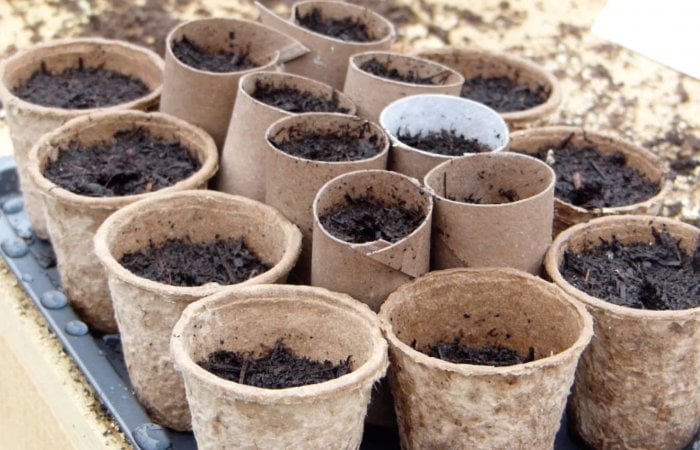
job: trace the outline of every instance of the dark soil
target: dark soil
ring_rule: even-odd
[[[643,242],[623,244],[614,238],[609,241],[604,241],[579,253],[566,252],[560,270],[564,278],[575,287],[593,296],[617,305],[641,309],[658,310],[679,310],[700,307],[700,244],[693,255],[688,255],[665,230],[660,231],[654,230],[654,242],[650,243]]]
[[[449,200],[462,202],[472,204],[482,204],[487,205],[511,203],[520,200],[520,197],[516,191],[511,189],[499,189],[496,194],[487,199],[482,197],[479,197],[473,193],[461,198],[451,195],[446,196]]]
[[[310,92],[298,90],[294,88],[286,86],[277,87],[257,81],[252,97],[268,105],[293,113],[316,112],[327,112],[348,113],[349,110],[340,106],[337,92],[333,91],[331,98],[327,99],[316,96]]]
[[[407,83],[426,85],[434,85],[443,84],[449,76],[450,73],[446,71],[427,77],[421,77],[411,70],[407,72],[401,72],[397,69],[390,67],[390,63],[383,63],[373,57],[360,65],[360,69],[368,73],[384,78]]]
[[[345,204],[337,207],[320,217],[321,224],[332,236],[344,241],[354,243],[362,243],[383,240],[390,242],[396,242],[410,234],[422,223],[425,218],[424,212],[417,208],[409,208],[401,204],[387,205],[369,196],[354,198],[346,195]]]
[[[411,147],[432,153],[450,156],[459,156],[469,153],[479,153],[491,151],[491,149],[477,140],[466,138],[463,134],[459,134],[454,130],[449,130],[431,131],[424,134],[421,132],[414,134],[398,129],[397,138],[403,143]]]
[[[135,100],[149,93],[150,89],[142,80],[110,70],[99,67],[85,67],[83,59],[80,57],[78,67],[67,69],[59,73],[52,73],[47,69],[46,64],[42,61],[40,68],[32,74],[30,78],[16,88],[13,93],[25,101],[38,105],[70,109],[86,109],[111,106]]]
[[[198,286],[212,282],[222,285],[231,285],[245,281],[270,269],[271,265],[262,261],[254,252],[247,247],[243,239],[221,239],[217,236],[214,241],[194,243],[187,239],[170,239],[157,246],[151,243],[149,247],[132,253],[125,253],[119,261],[126,269],[141,277],[175,286]]]
[[[250,59],[249,53],[249,49],[236,49],[234,43],[235,34],[233,32],[229,35],[231,51],[226,51],[210,52],[199,46],[185,36],[180,40],[172,43],[172,50],[174,55],[185,64],[199,70],[221,73],[241,71],[250,69],[260,66]]]
[[[458,364],[485,365],[498,367],[509,366],[526,363],[534,361],[534,350],[531,346],[527,355],[521,356],[512,348],[502,345],[475,347],[460,344],[460,339],[456,339],[452,342],[447,342],[441,341],[428,346],[428,350],[423,352],[428,355],[446,361]]]
[[[198,365],[217,376],[236,383],[269,389],[279,389],[295,387],[319,383],[331,380],[347,374],[351,372],[351,355],[344,361],[340,361],[336,364],[328,360],[322,362],[305,357],[297,355],[279,339],[274,346],[261,356],[256,358],[250,354],[221,350],[210,353],[205,360],[198,361]]]
[[[530,89],[527,85],[518,83],[510,78],[505,76],[488,78],[478,76],[465,81],[462,87],[461,96],[478,102],[486,105],[499,112],[512,112],[525,110],[544,103],[550,94],[541,86],[534,90]]]
[[[679,174],[684,175],[691,175],[696,167],[700,166],[700,160],[696,159],[684,158],[678,158],[670,161],[670,168]]]
[[[372,135],[369,123],[365,123],[360,129],[347,127],[338,131],[322,133],[312,132],[298,128],[288,129],[289,137],[282,141],[274,137],[270,139],[271,143],[282,151],[290,155],[310,160],[329,162],[340,162],[361,160],[370,158],[378,154],[382,149],[383,141],[376,135]]]
[[[60,150],[58,157],[55,161],[49,161],[44,171],[45,176],[58,185],[74,193],[94,197],[108,197],[130,195],[156,191],[174,184],[188,177],[200,168],[201,164],[180,141],[160,139],[151,135],[145,128],[135,128],[116,132],[111,141],[102,142],[86,147],[75,141],[69,143],[67,147]]]
[[[296,20],[298,24],[314,32],[345,41],[354,42],[369,42],[373,40],[367,28],[367,25],[359,20],[349,17],[341,19],[323,18],[320,8],[313,8],[308,14],[301,16],[297,10]]]

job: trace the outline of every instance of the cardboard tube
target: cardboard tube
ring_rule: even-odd
[[[385,108],[380,115],[379,123],[391,138],[392,145],[389,169],[421,180],[435,166],[454,157],[423,151],[402,143],[398,138],[399,131],[414,134],[421,132],[426,133],[431,131],[454,130],[463,135],[468,139],[475,139],[497,152],[506,148],[509,138],[508,128],[505,122],[496,112],[480,103],[454,96],[431,94],[422,94],[396,100]]]
[[[510,267],[536,274],[540,272],[544,255],[552,240],[553,200],[555,181],[554,171],[545,163],[535,158],[506,152],[471,155],[446,161],[433,169],[425,176],[424,185],[435,197],[435,211],[433,223],[433,255],[432,268],[439,269],[458,267]],[[481,200],[480,204],[467,203],[462,200],[471,196]],[[507,195],[518,200],[504,203]]]
[[[82,38],[51,41],[17,53],[0,63],[0,99],[3,103],[13,145],[26,211],[35,233],[42,239],[49,239],[40,196],[27,171],[28,157],[31,148],[42,136],[75,117],[94,113],[100,110],[109,111],[130,109],[145,110],[156,105],[162,89],[163,61],[159,56],[150,50],[120,41],[97,38]],[[86,67],[101,67],[140,79],[149,87],[149,93],[132,101],[104,108],[86,109],[67,109],[37,105],[21,99],[14,94],[14,90],[29,78],[44,63],[49,71],[58,72],[78,66],[81,57]]]
[[[215,239],[244,238],[246,243],[263,261],[273,265],[268,271],[235,285],[233,289],[257,284],[284,283],[300,252],[301,236],[298,229],[273,208],[246,198],[205,190],[191,190],[154,196],[123,208],[108,218],[99,229],[95,237],[95,252],[106,271],[130,379],[138,397],[156,423],[181,431],[192,429],[182,376],[175,371],[169,350],[170,337],[174,326],[184,309],[192,302],[221,291],[228,287],[215,283],[192,287],[170,285],[143,278],[129,271],[119,262],[124,254],[141,250],[153,243],[157,245],[168,239],[189,239],[193,242],[207,242]]]
[[[589,245],[597,245],[601,239],[610,240],[613,236],[623,243],[653,242],[652,226],[659,231],[665,229],[691,255],[696,251],[700,230],[674,219],[641,216],[612,216],[592,220],[567,229],[556,238],[546,257],[545,267],[553,282],[588,308],[595,320],[595,337],[581,359],[569,407],[569,416],[579,434],[595,448],[679,449],[688,444],[700,426],[700,370],[698,365],[700,344],[700,307],[686,310],[664,311],[644,310],[616,305],[587,294],[568,283],[559,270],[567,251],[577,252]]]
[[[198,446],[201,450],[255,448],[283,449],[292,448],[323,449],[359,449],[363,428],[363,424],[372,385],[384,375],[387,367],[387,345],[382,336],[376,316],[365,306],[345,295],[314,287],[261,285],[223,292],[194,303],[187,308],[174,328],[171,349],[174,361],[184,378],[193,419],[193,428]],[[352,370],[349,374],[321,383],[285,389],[265,389],[224,380],[201,368],[196,362],[206,358],[209,353],[221,349],[257,354],[271,347],[280,339],[297,354],[320,360],[341,361],[351,356]]]
[[[378,121],[382,110],[388,105],[394,101],[408,96],[422,94],[432,94],[459,95],[464,80],[461,75],[447,66],[424,59],[404,55],[397,53],[372,51],[358,54],[351,56],[343,92],[350,97],[357,106],[358,115],[372,121]],[[378,76],[365,71],[361,69],[362,63],[375,59],[389,68],[396,70],[402,74],[414,73],[418,77],[435,79],[436,84],[421,84],[404,82]]]
[[[399,288],[385,302],[379,315],[382,328],[389,343],[391,364],[389,379],[395,399],[402,445],[404,449],[440,448],[459,449],[547,449],[552,448],[579,357],[592,337],[592,319],[583,307],[555,286],[529,274],[506,268],[482,268],[478,269],[456,269],[431,273]],[[428,356],[421,351],[440,341],[451,342],[462,334],[461,344],[473,346],[506,345],[524,356],[534,349],[535,361],[511,366],[499,367],[452,363]]]
[[[252,96],[255,90],[256,83],[261,83],[279,88],[284,86],[308,92],[318,97],[325,98],[337,97],[339,106],[348,110],[347,114],[355,114],[356,110],[354,103],[342,93],[323,83],[296,75],[268,71],[252,73],[241,77],[226,140],[221,156],[221,168],[217,178],[218,182],[217,190],[247,197],[260,201],[265,201],[265,150],[267,146],[265,131],[275,121],[294,114],[279,108],[274,107],[257,100]]]
[[[29,154],[28,173],[41,195],[45,209],[48,229],[56,256],[61,281],[72,306],[90,326],[104,332],[113,332],[117,330],[105,274],[94,253],[92,241],[99,225],[113,212],[124,206],[157,193],[199,188],[204,188],[217,169],[217,154],[214,142],[204,131],[176,118],[162,114],[131,111],[119,111],[91,114],[74,119],[52,132],[42,137]],[[195,154],[201,164],[201,168],[189,177],[159,191],[118,197],[93,197],[76,194],[58,186],[43,175],[46,165],[73,141],[87,145],[111,139],[116,131],[141,127],[154,135],[167,139],[177,139]]]
[[[209,18],[194,20],[180,24],[171,31],[166,39],[165,68],[162,99],[160,105],[161,112],[173,115],[202,128],[212,136],[220,150],[223,146],[237,92],[239,78],[248,73],[273,69],[277,65],[305,54],[308,50],[293,39],[261,24],[244,20],[224,18]],[[220,73],[196,69],[180,61],[173,53],[172,46],[175,41],[181,40],[183,35],[199,46],[210,51],[230,50],[231,36],[235,37],[234,44],[236,48],[249,50],[250,59],[260,66],[248,70]]]
[[[356,53],[377,50],[388,50],[396,37],[395,29],[392,23],[380,15],[367,8],[343,2],[310,0],[298,2],[292,5],[290,20],[282,18],[259,2],[255,3],[259,11],[261,22],[297,40],[309,49],[309,53],[300,58],[285,63],[283,70],[324,82],[339,90],[343,89],[349,58]],[[368,42],[353,42],[345,41],[318,33],[301,26],[296,20],[297,14],[304,16],[317,7],[323,16],[337,19],[352,18],[358,20],[365,24],[369,33],[375,40]]]

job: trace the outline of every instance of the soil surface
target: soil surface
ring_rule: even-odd
[[[52,73],[47,69],[46,64],[42,61],[40,68],[32,74],[30,78],[16,88],[13,94],[26,101],[38,105],[70,109],[86,109],[111,106],[133,101],[148,94],[151,90],[142,80],[110,70],[99,67],[85,67],[84,61],[80,57],[78,67],[69,68],[59,73]]]
[[[276,87],[271,84],[268,84],[257,81],[253,92],[252,97],[268,105],[293,113],[316,112],[327,112],[348,113],[349,110],[340,106],[337,91],[333,91],[332,96],[328,99],[316,96],[310,92],[300,90],[287,86]]]
[[[430,131],[426,133],[420,132],[413,134],[406,131],[398,130],[397,137],[402,143],[414,148],[432,153],[450,156],[459,156],[469,153],[479,153],[492,151],[489,147],[475,139],[466,138],[463,134],[460,134],[454,130],[447,130],[443,129],[439,131]]]
[[[487,205],[511,203],[520,200],[520,197],[516,191],[512,189],[500,189],[487,197],[481,197],[473,193],[461,198],[451,195],[446,196],[449,200],[472,204],[480,204]]]
[[[312,132],[298,128],[292,128],[288,130],[289,137],[283,140],[274,137],[269,140],[277,148],[290,155],[310,160],[329,162],[341,162],[362,160],[370,158],[378,154],[382,150],[383,142],[381,138],[376,135],[372,135],[368,121],[360,129],[347,127],[337,131],[329,131],[325,133]]]
[[[512,348],[502,345],[475,347],[460,344],[460,339],[456,339],[452,342],[447,342],[441,341],[428,346],[427,351],[423,352],[431,356],[446,361],[458,364],[484,365],[493,366],[510,366],[534,361],[534,349],[530,347],[528,355],[522,356]]]
[[[210,353],[205,360],[201,360],[197,363],[206,370],[224,379],[238,383],[268,389],[279,389],[295,387],[319,383],[337,378],[351,372],[351,355],[344,361],[340,361],[336,364],[328,360],[322,362],[298,355],[284,344],[281,339],[276,342],[275,346],[257,358],[250,354],[221,350]]]
[[[654,229],[654,243],[643,242],[623,244],[614,238],[609,241],[603,241],[579,253],[566,252],[560,270],[564,278],[574,286],[592,296],[618,305],[641,309],[658,310],[679,310],[700,307],[700,243],[692,256],[686,253],[666,231]]]
[[[486,78],[478,76],[465,81],[462,87],[461,96],[478,102],[486,105],[499,112],[511,112],[520,111],[532,108],[545,102],[549,95],[541,85],[535,90],[530,89],[526,84],[519,84],[511,78],[505,76],[499,77]]]
[[[142,127],[117,132],[110,141],[84,146],[76,141],[69,143],[67,147],[60,149],[58,157],[55,161],[49,161],[44,170],[44,176],[56,184],[74,193],[94,197],[108,197],[130,195],[151,192],[170,186],[190,176],[200,168],[201,164],[179,140],[168,140],[155,137]]]
[[[351,42],[369,42],[373,40],[372,36],[370,35],[366,24],[359,20],[349,17],[341,19],[336,19],[323,17],[321,10],[318,8],[313,8],[310,12],[302,16],[297,10],[296,17],[297,23],[303,27],[315,32],[321,34],[341,40]]]
[[[231,285],[245,281],[270,269],[272,265],[261,261],[257,254],[248,248],[243,239],[221,239],[217,237],[214,241],[194,243],[187,239],[170,239],[156,246],[152,244],[148,247],[132,253],[125,253],[119,261],[126,269],[141,277],[175,286],[198,286],[213,282],[223,285]]]
[[[250,58],[248,49],[235,49],[234,41],[235,35],[233,32],[229,35],[231,51],[222,51],[213,52],[209,51],[199,46],[185,36],[180,40],[172,43],[172,50],[174,55],[185,64],[199,70],[221,73],[241,71],[250,69],[260,66],[254,62]]]
[[[426,85],[434,85],[443,84],[449,75],[449,72],[439,73],[435,75],[427,77],[422,77],[413,71],[402,72],[395,68],[391,68],[390,63],[384,63],[373,57],[359,65],[360,69],[368,73],[387,79],[408,83]]]
[[[422,223],[425,218],[424,212],[417,208],[409,208],[401,204],[387,205],[374,198],[367,196],[355,198],[346,195],[344,205],[337,207],[320,217],[321,224],[331,235],[346,242],[357,243],[373,242],[381,239],[390,242],[397,242],[411,233]]]

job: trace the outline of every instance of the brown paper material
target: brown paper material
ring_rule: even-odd
[[[161,92],[163,72],[163,60],[152,51],[121,41],[93,38],[81,38],[52,41],[21,51],[6,59],[0,66],[0,99],[3,103],[13,145],[26,211],[35,232],[41,239],[48,239],[48,234],[40,197],[27,172],[28,156],[31,148],[41,136],[56,128],[75,117],[93,113],[100,110],[107,111],[130,109],[144,110],[156,105]],[[59,72],[72,67],[78,67],[80,57],[88,67],[99,66],[140,79],[150,88],[150,93],[133,101],[99,109],[66,109],[36,105],[25,101],[14,95],[13,90],[30,77],[44,62],[50,71]]]
[[[641,214],[656,215],[660,214],[665,199],[672,189],[672,182],[669,178],[667,170],[655,154],[644,148],[611,136],[590,132],[578,127],[562,126],[534,128],[512,133],[509,149],[534,153],[542,148],[555,148],[571,136],[571,145],[580,146],[593,145],[603,154],[623,153],[627,159],[627,164],[644,174],[648,179],[659,183],[660,190],[657,195],[643,202],[625,206],[588,209],[571,204],[555,198],[555,209],[554,230],[555,236],[568,227],[597,217],[614,215],[633,214]]]
[[[202,450],[217,449],[358,449],[360,444],[364,419],[372,385],[385,374],[387,364],[387,345],[382,337],[377,318],[368,308],[346,295],[311,287],[262,285],[223,292],[194,303],[185,310],[173,331],[171,350],[176,365],[184,377],[197,445]],[[352,357],[352,373],[321,383],[286,389],[265,389],[236,383],[219,378],[196,364],[211,352],[221,349],[259,353],[265,348],[271,348],[280,337],[295,353],[315,359],[337,361]]]
[[[211,191],[191,191],[156,195],[123,208],[108,218],[99,229],[95,238],[95,252],[106,270],[130,379],[138,397],[156,423],[178,430],[191,430],[190,416],[181,375],[174,370],[169,350],[169,343],[173,327],[188,304],[227,288],[214,282],[194,287],[174,286],[139,277],[122,266],[119,261],[124,254],[144,249],[152,242],[156,245],[168,239],[189,238],[194,242],[205,242],[220,238],[245,239],[246,245],[272,266],[270,270],[235,285],[234,289],[257,284],[284,283],[300,252],[301,236],[297,228],[271,207],[249,199]]]
[[[291,74],[272,72],[257,72],[241,77],[226,140],[221,157],[221,169],[219,173],[217,190],[247,197],[260,201],[265,201],[265,150],[268,145],[266,140],[265,131],[275,121],[294,114],[266,104],[252,97],[256,83],[260,82],[277,87],[290,87],[303,91],[310,92],[314,95],[323,98],[338,97],[339,106],[347,109],[349,114],[355,114],[356,110],[355,105],[347,96],[325,84],[311,79]]]
[[[394,101],[382,111],[379,122],[391,139],[392,145],[389,169],[421,180],[435,166],[454,157],[423,151],[404,144],[398,138],[399,131],[413,134],[444,130],[454,130],[470,139],[476,139],[491,148],[494,153],[506,148],[509,138],[508,128],[504,120],[496,112],[480,103],[454,96],[431,94],[422,94]]]
[[[173,115],[202,128],[212,136],[220,149],[223,147],[238,87],[238,81],[244,74],[260,71],[274,69],[277,65],[305,54],[307,50],[295,40],[261,24],[243,20],[224,18],[196,19],[182,24],[173,29],[166,39],[165,68],[162,99],[160,105],[160,111]],[[211,51],[228,50],[232,32],[236,48],[248,49],[250,58],[260,67],[242,71],[222,73],[211,72],[197,69],[185,64],[174,56],[171,45],[185,36],[198,45]]]
[[[356,117],[337,113],[305,113],[281,119],[271,125],[266,134],[268,143],[266,154],[266,203],[278,209],[288,218],[300,228],[303,236],[302,254],[295,272],[302,281],[308,281],[310,277],[311,252],[313,228],[313,217],[312,204],[319,189],[327,182],[344,173],[365,169],[385,169],[388,157],[389,139],[377,125]],[[369,130],[368,136],[378,136],[383,149],[376,155],[368,159],[344,162],[327,162],[304,159],[283,152],[268,141],[273,137],[282,140],[288,135],[290,129],[313,132],[328,133],[349,128],[360,134],[364,130]]]
[[[567,250],[575,252],[602,239],[610,240],[614,236],[623,243],[653,242],[652,226],[659,230],[664,228],[691,254],[695,252],[700,234],[699,229],[675,220],[648,216],[613,216],[596,219],[567,229],[556,238],[545,259],[547,273],[557,285],[585,305],[595,319],[595,336],[580,361],[569,409],[570,417],[579,434],[596,448],[680,449],[687,444],[700,426],[700,371],[698,367],[700,344],[700,308],[674,311],[651,311],[619,306],[591,296],[575,288],[562,277],[559,268]]]
[[[385,107],[394,101],[408,96],[422,94],[434,94],[459,95],[464,79],[460,74],[446,66],[428,60],[390,52],[384,52],[372,51],[354,55],[350,59],[347,75],[343,90],[356,104],[358,115],[369,120],[377,122],[382,111]],[[427,84],[407,83],[377,76],[365,71],[360,68],[362,64],[373,58],[402,74],[413,73],[420,77],[426,78],[431,77],[437,84],[433,85]]]
[[[458,267],[510,267],[536,274],[540,272],[544,255],[552,240],[553,203],[555,180],[554,171],[544,162],[528,156],[503,152],[472,155],[446,161],[433,169],[426,175],[424,182],[427,188],[435,197],[435,211],[433,223],[433,253],[432,268],[439,269]],[[502,192],[514,193],[519,200],[508,203],[494,203],[504,201]],[[466,203],[462,200],[471,196],[480,200],[481,204]]]
[[[397,35],[391,22],[367,8],[343,2],[310,0],[297,2],[292,6],[290,20],[280,17],[260,2],[256,2],[261,22],[297,40],[310,50],[309,53],[300,58],[285,63],[283,70],[324,82],[339,90],[343,89],[349,58],[356,53],[377,50],[388,50]],[[341,40],[312,31],[299,25],[296,20],[297,14],[304,16],[315,8],[320,9],[322,17],[329,17],[337,19],[350,18],[358,19],[367,26],[368,31],[376,40],[369,42],[350,42]]]
[[[30,152],[28,164],[29,175],[41,194],[46,213],[48,229],[56,256],[61,281],[72,306],[90,326],[104,332],[115,332],[117,327],[114,317],[105,274],[94,253],[92,241],[97,228],[108,216],[121,207],[156,194],[148,193],[116,197],[92,197],[76,194],[58,186],[42,175],[48,160],[54,160],[61,149],[66,148],[71,141],[77,141],[85,145],[110,139],[116,131],[138,127],[143,127],[155,135],[167,139],[178,139],[194,153],[202,164],[201,168],[189,177],[157,192],[167,192],[187,189],[204,188],[217,169],[217,154],[214,142],[204,131],[173,117],[157,113],[150,114],[134,111],[118,111],[103,113],[96,113],[74,119],[52,132],[43,136]]]

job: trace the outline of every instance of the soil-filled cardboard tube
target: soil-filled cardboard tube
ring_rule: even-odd
[[[369,51],[389,50],[396,36],[393,24],[387,19],[367,8],[343,2],[310,0],[297,2],[292,6],[290,20],[280,17],[260,2],[256,2],[261,22],[297,40],[309,49],[309,53],[300,58],[284,63],[284,70],[324,82],[339,90],[343,89],[348,66],[349,59],[353,54]],[[304,27],[300,24],[298,18],[307,16],[315,10],[319,10],[321,17],[340,20],[349,18],[358,21],[366,26],[366,31],[372,40],[367,42],[347,41],[321,34]]]
[[[173,360],[184,377],[198,448],[205,450],[253,448],[278,449],[359,449],[363,429],[363,424],[372,385],[384,375],[387,367],[387,345],[381,334],[376,315],[365,306],[346,295],[312,287],[262,285],[221,292],[187,306],[172,332],[171,349]],[[267,348],[272,348],[280,337],[295,354],[318,360],[341,361],[351,357],[351,373],[321,383],[283,389],[266,389],[228,381],[209,372],[197,364],[212,352],[222,349],[257,355]]]
[[[420,150],[402,143],[398,138],[400,132],[414,134],[454,130],[468,139],[475,139],[495,152],[505,149],[509,139],[508,126],[499,114],[482,104],[455,96],[432,94],[421,94],[397,100],[386,107],[380,115],[379,123],[391,138],[392,145],[389,169],[421,180],[435,166],[454,157]]]
[[[424,185],[435,197],[435,210],[433,222],[432,269],[444,269],[456,267],[510,267],[536,274],[540,272],[543,259],[552,239],[553,201],[555,181],[554,171],[544,162],[528,156],[504,152],[472,155],[446,161],[433,169],[425,176]]]
[[[95,237],[95,251],[106,271],[130,379],[138,397],[156,423],[178,430],[191,430],[191,421],[181,374],[175,371],[169,350],[170,337],[174,326],[183,311],[190,303],[228,288],[233,289],[257,284],[284,283],[300,252],[301,236],[297,228],[273,208],[246,198],[205,190],[192,190],[158,195],[123,208],[108,218],[99,229]],[[215,283],[209,283],[199,286],[175,286],[147,279],[136,275],[119,263],[124,254],[142,250],[152,244],[157,245],[169,239],[189,239],[193,242],[204,242],[227,238],[240,239],[265,262],[271,265],[270,269],[241,283],[225,286]]]
[[[464,80],[461,75],[447,66],[424,59],[390,52],[382,52],[372,51],[351,56],[343,91],[357,106],[357,112],[359,116],[376,122],[384,108],[394,101],[408,96],[422,94],[434,94],[459,95]],[[383,65],[389,70],[394,70],[404,76],[408,74],[424,79],[429,79],[431,82],[414,83],[399,81],[375,75],[362,69],[363,64],[373,60]]]
[[[0,65],[0,98],[6,112],[6,119],[10,132],[27,214],[35,232],[41,239],[49,239],[40,196],[27,171],[28,157],[31,147],[44,135],[73,118],[102,110],[106,111],[130,109],[145,110],[155,106],[161,93],[163,74],[163,60],[155,53],[147,49],[120,41],[97,38],[81,38],[52,41],[21,51],[6,59]],[[81,59],[85,67],[100,67],[139,79],[150,89],[147,94],[134,100],[103,108],[85,109],[68,109],[38,105],[22,100],[13,91],[44,65],[51,73],[59,73],[67,69],[80,67]]]
[[[588,308],[595,321],[595,335],[589,347],[581,358],[569,407],[569,416],[579,434],[595,448],[628,448],[679,449],[688,444],[700,426],[700,356],[700,308],[658,311],[619,306],[592,296],[574,287],[562,275],[560,270],[566,251],[576,252],[614,237],[624,244],[654,241],[652,229],[665,230],[691,255],[697,250],[700,229],[676,220],[656,217],[627,215],[600,218],[568,228],[556,238],[546,257],[545,267],[553,282]]]
[[[355,114],[356,110],[354,103],[346,96],[328,85],[308,78],[290,74],[266,71],[253,73],[243,76],[240,81],[225,144],[221,156],[221,167],[217,179],[217,190],[254,199],[260,201],[265,201],[265,150],[267,146],[265,131],[275,120],[295,114],[286,110],[266,104],[253,96],[258,84],[278,88],[289,87],[325,99],[337,98],[338,106],[348,114]]]
[[[194,20],[180,24],[171,31],[166,39],[165,67],[162,98],[160,104],[160,111],[173,115],[202,128],[212,136],[220,150],[223,146],[237,93],[239,79],[244,75],[251,72],[274,69],[277,65],[305,54],[308,50],[293,39],[266,26],[250,21],[226,18],[208,18]],[[232,72],[212,72],[191,67],[178,59],[173,52],[173,45],[184,37],[208,52],[230,51],[234,49],[238,51],[246,50],[250,59],[258,67]]]
[[[592,320],[585,308],[552,284],[526,273],[506,268],[461,268],[431,273],[401,287],[387,298],[379,315],[382,328],[389,343],[391,364],[389,379],[395,399],[402,449],[444,448],[449,449],[552,449],[579,357],[592,337]],[[508,366],[457,364],[422,353],[440,342],[453,343],[457,338],[462,345],[478,348],[503,345],[515,350],[519,356],[533,355],[534,361]]]
[[[566,202],[555,197],[554,232],[555,236],[568,227],[597,217],[614,215],[635,214],[657,215],[661,213],[664,201],[670,192],[673,184],[668,175],[668,171],[661,160],[649,150],[629,142],[607,135],[588,131],[578,127],[564,126],[553,126],[549,127],[533,128],[512,133],[508,150],[529,153],[535,153],[547,148],[557,149],[563,144],[579,147],[592,146],[604,155],[620,153],[625,156],[627,165],[637,170],[651,181],[659,183],[659,193],[643,202],[623,206],[599,208],[586,208]]]
[[[295,272],[303,281],[308,281],[310,277],[311,250],[314,218],[312,208],[314,198],[321,187],[330,180],[344,173],[366,169],[386,169],[389,146],[389,139],[377,125],[357,117],[343,114],[321,113],[305,113],[281,119],[271,125],[266,134],[268,145],[266,153],[266,203],[276,208],[300,228],[303,236],[302,254]],[[292,134],[301,135],[308,133],[332,134],[346,131],[359,137],[375,138],[379,149],[377,154],[369,158],[351,161],[337,162],[328,162],[307,159],[291,155],[281,150],[269,141],[273,138],[283,140]]]
[[[90,326],[104,332],[113,332],[117,331],[105,273],[95,255],[92,242],[95,233],[102,222],[116,210],[136,201],[159,193],[191,189],[204,188],[217,169],[217,152],[213,139],[202,130],[176,118],[158,113],[146,113],[134,111],[118,111],[118,112],[96,113],[74,119],[52,132],[43,136],[30,152],[28,164],[28,173],[41,195],[46,212],[48,230],[55,253],[62,284],[72,306]],[[113,197],[96,197],[77,194],[60,187],[43,175],[49,161],[53,161],[72,142],[88,145],[111,140],[115,132],[141,127],[149,131],[152,135],[166,139],[177,139],[192,152],[201,163],[201,167],[188,178],[155,192]]]

